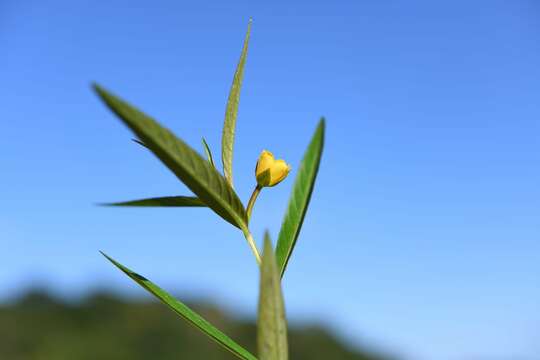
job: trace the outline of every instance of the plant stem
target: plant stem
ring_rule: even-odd
[[[246,208],[248,223],[250,219],[253,207],[260,192],[261,192],[262,188],[260,185],[257,185],[254,190],[248,202],[247,209]]]
[[[255,257],[258,264],[259,266],[261,263],[261,257],[254,240],[253,237],[248,229],[244,229],[246,230],[243,230],[244,235]]]
[[[258,264],[261,265],[261,257],[254,240],[248,228],[242,230],[245,237],[255,257]],[[255,202],[259,194],[262,189],[262,187],[257,184],[248,202],[246,211],[248,224],[251,217],[252,210]]]

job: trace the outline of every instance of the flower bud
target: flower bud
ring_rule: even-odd
[[[276,185],[280,182],[286,178],[291,168],[284,160],[275,160],[273,155],[271,152],[264,150],[259,157],[256,167],[255,173],[258,185],[261,187],[271,187]]]

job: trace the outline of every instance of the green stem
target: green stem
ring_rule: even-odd
[[[261,265],[261,257],[252,235],[247,227],[243,231],[245,237],[255,257],[258,264]],[[262,189],[262,186],[257,185],[254,190],[248,202],[246,210],[248,223],[251,217],[252,210],[258,196]]]
[[[261,257],[254,240],[251,234],[248,229],[244,229],[246,230],[243,230],[244,235],[255,257],[258,264],[259,265],[261,265]]]
[[[261,192],[262,188],[260,185],[257,185],[254,190],[248,202],[247,209],[246,208],[248,223],[250,219],[253,207],[260,192]]]

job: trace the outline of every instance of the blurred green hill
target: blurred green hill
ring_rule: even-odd
[[[168,360],[232,360],[236,358],[176,316],[162,304],[150,301],[125,299],[106,293],[96,293],[78,302],[68,302],[57,299],[44,292],[33,291],[13,302],[0,305],[0,360]],[[389,358],[349,348],[323,328],[316,327],[292,328],[289,335],[291,360],[381,360]],[[197,311],[238,342],[254,353],[256,330],[254,323],[233,319],[215,306],[190,304]]]

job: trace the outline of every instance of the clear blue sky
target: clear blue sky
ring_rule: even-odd
[[[77,295],[102,286],[140,296],[144,293],[97,254],[99,248],[183,298],[204,296],[247,316],[255,315],[258,269],[241,234],[205,209],[113,209],[94,206],[98,202],[188,193],[187,189],[146,151],[130,141],[131,135],[101,104],[88,86],[96,80],[163,122],[196,148],[204,135],[217,154],[225,102],[249,17],[253,17],[253,30],[239,115],[234,169],[238,192],[246,200],[254,184],[253,169],[260,150],[268,149],[297,167],[320,115],[327,116],[327,139],[318,181],[303,231],[283,285],[292,320],[326,322],[350,340],[418,360],[540,360],[540,3],[533,1],[272,1],[183,2],[177,1],[5,1],[0,2],[0,246],[0,298],[8,298],[34,284],[46,285],[64,294]],[[276,238],[295,171],[290,178],[262,194],[254,210],[253,230],[259,240],[266,226]]]

